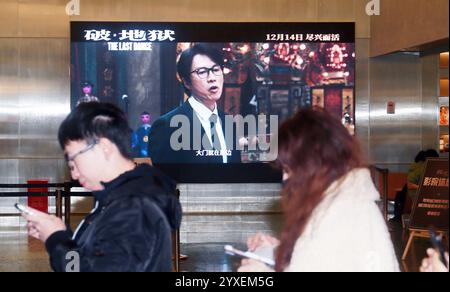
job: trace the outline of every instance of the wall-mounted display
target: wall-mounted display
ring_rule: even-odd
[[[352,132],[355,124],[354,105],[355,58],[354,23],[196,23],[164,22],[71,22],[71,104],[72,108],[83,102],[109,102],[123,108],[135,133],[131,142],[135,157],[150,157],[155,164],[181,182],[237,182],[278,181],[281,175],[269,165],[278,156],[270,151],[276,142],[275,133],[279,125],[302,107],[320,106],[331,112]],[[197,96],[199,92],[197,86],[202,82],[211,85],[206,89],[218,116],[210,125],[200,113],[203,106],[208,107],[207,102]],[[177,61],[199,48],[201,58],[191,57],[187,75],[180,74]],[[227,115],[232,117],[241,116],[243,120],[236,119],[231,127],[234,131],[230,137],[226,135],[229,128],[225,119]],[[174,123],[173,118],[185,115],[191,126],[183,128],[180,121]],[[188,134],[172,140],[178,125],[179,130],[188,129]],[[200,135],[194,135],[195,130],[191,127],[198,121]],[[140,138],[138,131],[143,127],[148,130]],[[139,140],[145,141],[148,151],[143,148]],[[197,144],[196,137],[208,137]],[[255,127],[247,125],[253,122]],[[269,142],[269,148],[263,146]]]

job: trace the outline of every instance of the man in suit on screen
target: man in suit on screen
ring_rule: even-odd
[[[182,53],[177,64],[177,70],[184,87],[186,93],[189,97],[186,102],[174,110],[162,116],[153,123],[149,136],[149,153],[154,164],[165,163],[241,163],[240,152],[236,150],[234,138],[227,142],[225,114],[219,110],[217,103],[220,99],[222,94],[224,81],[223,64],[223,57],[221,52],[205,44],[196,44]],[[184,145],[181,149],[179,145]]]

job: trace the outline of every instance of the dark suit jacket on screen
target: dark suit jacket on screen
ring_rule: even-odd
[[[194,123],[193,119],[196,119],[196,124],[201,127],[201,138],[206,134],[200,122],[189,102],[185,102],[183,105],[168,113],[162,116],[152,124],[151,130],[149,134],[149,153],[153,163],[157,164],[172,163],[186,163],[190,164],[199,163],[223,163],[223,159],[222,156],[197,156],[197,150],[193,150],[193,143],[192,139],[193,135],[193,127]],[[175,127],[170,127],[170,120],[177,115],[183,115],[187,117],[190,123],[190,150],[182,150],[174,151],[170,145],[170,137],[179,128]],[[241,163],[240,151],[232,150],[231,156],[228,156],[228,163]],[[225,134],[226,133],[225,124],[225,116],[223,112],[219,111],[218,114],[222,122],[222,128]],[[232,149],[235,144],[235,138],[234,137],[231,145],[230,141],[226,141],[227,149]],[[201,150],[205,150],[202,144]]]

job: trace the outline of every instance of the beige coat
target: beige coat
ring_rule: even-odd
[[[380,210],[375,201],[379,200],[379,194],[372,182],[369,170],[365,169],[357,169],[350,172],[338,182],[333,183],[326,192],[326,197],[315,210],[301,237],[297,240],[292,257],[291,262],[285,271],[352,271],[361,272],[372,271],[395,272],[399,271],[398,263],[387,227]]]

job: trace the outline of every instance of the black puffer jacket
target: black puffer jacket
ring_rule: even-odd
[[[83,272],[98,271],[138,271],[142,272],[159,271],[171,271],[172,246],[171,241],[171,230],[179,228],[181,221],[181,207],[175,193],[175,185],[171,180],[154,168],[147,165],[140,165],[133,170],[123,174],[111,182],[104,185],[105,189],[100,192],[94,192],[96,207],[92,213],[86,217],[73,236],[70,231],[57,232],[51,235],[46,242],[52,268],[56,271],[62,272],[77,269],[73,251],[79,255],[79,270]]]

